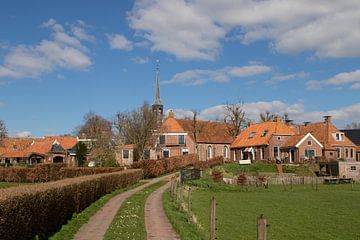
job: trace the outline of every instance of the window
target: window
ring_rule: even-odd
[[[150,158],[150,150],[146,149],[148,150],[144,150],[144,158],[145,160],[149,160]]]
[[[226,158],[228,158],[228,147],[226,146],[224,146],[223,152],[224,150],[223,155],[223,157]]]
[[[356,166],[351,166],[350,169],[352,171],[356,171]]]
[[[279,156],[279,147],[274,147],[273,149],[274,153],[273,154],[274,158],[280,157]]]
[[[305,156],[309,158],[311,158],[315,156],[315,150],[311,149],[305,149]]]
[[[182,151],[182,155],[188,155],[189,151],[187,148],[183,148]]]
[[[312,146],[312,141],[310,139],[307,143],[308,146]]]
[[[212,148],[209,144],[207,154],[207,158],[210,159],[212,158]]]
[[[280,136],[276,139],[281,140],[281,137]]]
[[[165,144],[165,135],[160,135],[159,138],[159,144]]]
[[[248,138],[249,139],[251,139],[255,136],[256,132],[251,132]]]
[[[336,149],[337,153],[337,157],[340,158],[341,157],[340,154],[340,148],[338,148]]]
[[[261,136],[261,137],[265,137],[268,133],[269,131],[268,130],[264,130],[264,131]]]
[[[350,157],[353,158],[354,157],[354,153],[353,149],[350,149]]]
[[[123,159],[129,159],[129,150],[125,149],[122,151],[123,155]]]
[[[348,158],[349,154],[349,149],[347,147],[345,150],[345,157]]]
[[[336,141],[344,141],[344,133],[341,133],[339,132],[335,134],[335,137]]]
[[[260,153],[261,153],[260,158],[261,156],[261,160],[263,160],[265,156],[265,149],[266,148],[262,147]]]
[[[180,135],[179,134],[178,139],[179,144],[185,144],[185,136],[184,135]]]
[[[163,157],[165,158],[169,158],[170,156],[170,150],[168,149],[163,149]]]

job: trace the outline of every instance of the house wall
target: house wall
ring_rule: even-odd
[[[338,162],[339,166],[339,177],[341,177],[352,178],[356,180],[360,180],[360,162]]]
[[[163,150],[167,148],[170,152],[170,157],[177,156],[179,156],[183,154],[183,149],[187,149],[188,150],[188,154],[192,154],[196,152],[195,149],[195,144],[193,140],[188,136],[186,135],[184,136],[185,142],[185,144],[179,144],[178,140],[178,136],[184,134],[181,134],[177,135],[165,135],[165,144],[158,144],[158,147],[154,154],[154,156],[150,159],[154,159],[163,158]]]
[[[298,160],[297,158],[295,162],[302,163],[305,158],[305,150],[315,150],[315,158],[321,158],[322,156],[322,147],[318,144],[317,144],[309,135],[298,148]],[[311,141],[312,145],[308,145],[308,141]]]
[[[129,166],[133,164],[133,149],[117,149],[116,151],[115,149],[115,154],[116,160],[120,166]],[[129,157],[128,159],[124,159],[123,156],[123,150],[129,150]]]
[[[224,147],[226,146],[228,150],[228,154],[226,160],[230,160],[231,159],[230,144],[219,144],[205,143],[202,143],[198,144],[199,157],[200,161],[205,161],[209,160],[208,155],[208,148],[210,145],[212,151],[211,158],[217,157],[220,156],[224,156]]]
[[[356,161],[356,148],[352,147],[344,146],[333,146],[333,148],[338,149],[339,149],[339,155],[337,150],[325,150],[324,153],[324,157],[327,161],[335,159],[343,159],[347,161],[354,162]],[[351,158],[351,148],[353,152],[353,156]],[[346,153],[347,151],[347,155]]]
[[[283,144],[292,136],[284,135],[272,135],[269,140],[268,153],[268,160],[270,160],[275,161],[276,159],[274,157],[274,147],[276,147],[276,146],[280,148],[282,144]],[[280,158],[286,158],[286,153],[280,151]]]

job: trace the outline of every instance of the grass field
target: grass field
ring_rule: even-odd
[[[145,220],[144,219],[145,211],[144,213],[146,199],[152,192],[161,186],[166,183],[164,181],[160,181],[138,192],[133,195],[123,203],[117,214],[114,218],[109,228],[106,233],[104,238],[105,240],[120,239],[124,239],[145,240],[146,238]]]
[[[113,197],[121,193],[139,186],[145,183],[146,182],[139,182],[126,188],[121,188],[114,191],[106,195],[105,195],[92,204],[80,213],[78,214],[73,214],[72,218],[64,225],[62,227],[59,231],[49,238],[52,240],[56,240],[73,239],[75,235],[81,227],[81,226],[89,221],[89,219]]]
[[[320,185],[318,191],[313,190],[311,185],[294,185],[293,190],[287,189],[285,190],[283,186],[272,186],[268,189],[260,188],[245,188],[237,186],[225,187],[226,190],[221,190],[221,186],[209,188],[199,188],[193,192],[193,211],[204,234],[202,239],[208,239],[207,233],[209,218],[210,199],[213,195],[217,201],[217,233],[218,239],[230,240],[249,239],[256,239],[256,218],[263,213],[271,227],[268,228],[268,239],[285,240],[301,240],[306,239],[323,240],[338,239],[347,240],[360,239],[360,185],[354,185],[353,190],[350,184],[346,185]]]
[[[24,184],[22,183],[5,182],[0,182],[0,189],[5,188],[17,186]]]

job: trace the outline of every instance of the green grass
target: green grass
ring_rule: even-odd
[[[182,240],[204,240],[203,235],[204,237],[204,232],[203,234],[199,228],[198,228],[193,224],[188,223],[188,218],[187,214],[183,211],[179,211],[178,209],[171,200],[170,194],[169,191],[165,191],[163,197],[163,204],[165,212],[169,219],[172,225],[175,230],[180,236]]]
[[[81,227],[81,226],[89,221],[89,219],[113,197],[121,193],[139,186],[145,183],[146,182],[139,182],[126,188],[121,188],[114,191],[106,195],[105,195],[92,204],[80,213],[78,214],[73,214],[72,218],[65,224],[67,225],[63,225],[61,229],[51,237],[49,238],[52,240],[56,240],[73,239],[75,235]]]
[[[0,182],[0,189],[2,188],[6,188],[18,186],[22,185],[25,183],[21,183],[7,182]]]
[[[136,239],[134,240],[146,239],[145,218],[144,220],[145,214],[144,209],[146,200],[151,193],[155,190],[166,183],[164,181],[160,181],[138,192],[133,195],[123,203],[117,214],[113,220],[110,226],[105,235],[104,239]]]
[[[222,166],[218,167],[215,168],[219,168],[222,169],[226,172],[231,174],[235,176],[240,174],[241,173],[248,173],[267,172],[277,172],[277,169],[276,164],[260,164],[256,163],[248,165],[241,165],[237,163],[227,163]]]
[[[268,189],[260,188],[246,188],[235,186],[224,191],[219,188],[199,188],[193,192],[193,211],[203,229],[207,230],[209,225],[209,217],[210,200],[213,195],[217,201],[217,233],[218,239],[233,240],[246,239],[256,239],[256,219],[260,214],[264,215],[270,225],[268,229],[268,239],[285,240],[299,240],[306,239],[323,240],[338,239],[345,240],[360,239],[360,233],[359,229],[360,223],[360,185],[356,184],[352,190],[350,184],[344,185],[320,185],[318,191],[314,190],[311,185],[294,185],[292,191],[288,185],[286,191],[283,186],[272,186]],[[208,239],[207,231],[202,237]]]

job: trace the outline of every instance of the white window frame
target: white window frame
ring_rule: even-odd
[[[212,146],[210,145],[208,145],[207,150],[207,159],[211,159],[212,157]]]
[[[223,149],[224,152],[223,153],[224,158],[228,158],[228,149],[229,151],[228,146],[225,145]]]
[[[122,159],[129,159],[130,157],[130,150],[128,149],[123,149],[122,152]],[[125,157],[124,152],[125,151],[127,151],[128,152],[127,157]]]
[[[167,151],[169,156],[167,157],[170,158],[171,156],[171,152],[169,148],[164,148],[163,150],[162,148],[162,153],[164,158],[165,158],[164,153],[166,151]]]
[[[187,152],[188,155],[189,153],[189,149],[187,148],[182,148],[181,152],[183,156],[185,151],[186,152]]]

